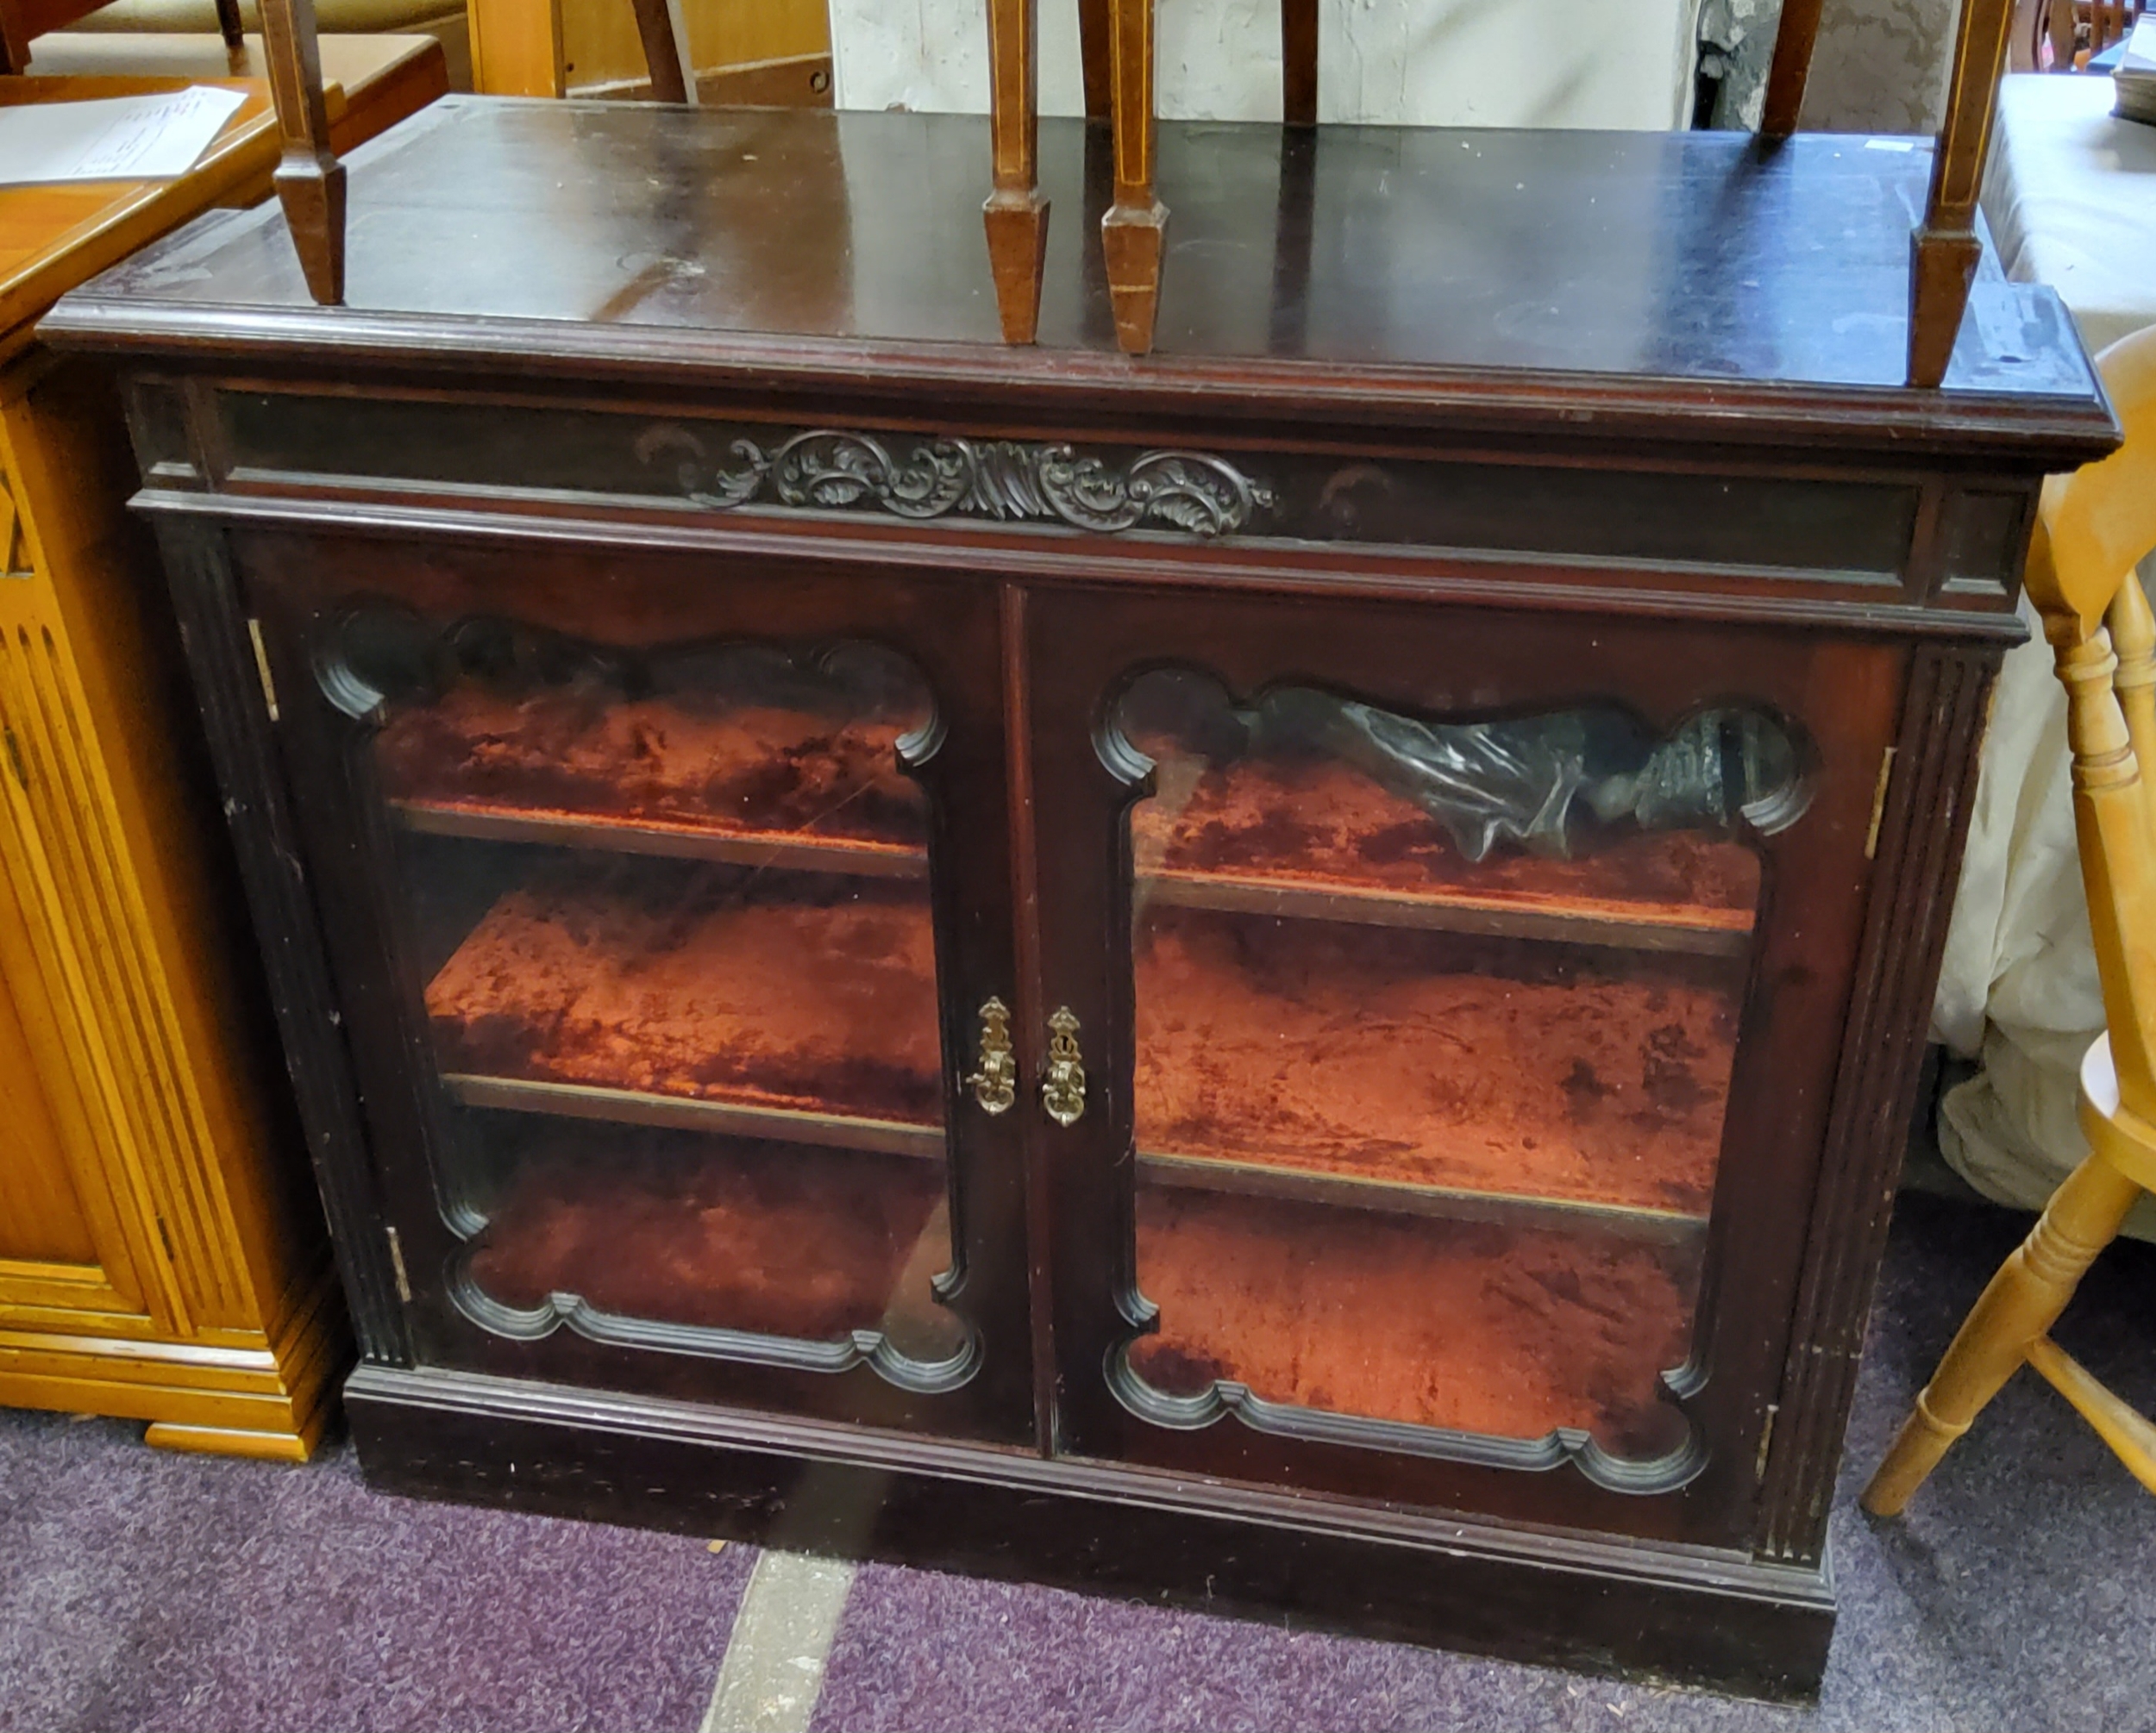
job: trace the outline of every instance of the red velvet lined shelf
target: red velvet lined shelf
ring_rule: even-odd
[[[1137,1214],[1139,1287],[1159,1309],[1159,1329],[1131,1345],[1130,1364],[1148,1384],[1170,1395],[1200,1395],[1215,1379],[1235,1380],[1270,1402],[1505,1437],[1538,1439],[1558,1426],[1583,1429],[1620,1454],[1649,1456],[1668,1448],[1683,1424],[1658,1394],[1658,1374],[1685,1360],[1698,1278],[1699,1242],[1657,1245],[1594,1230],[1407,1218],[1358,1211],[1313,1211],[1290,1201],[1140,1187]]]
[[[1138,963],[1138,1142],[1148,1167],[1174,1182],[1241,1192],[1289,1188],[1315,1201],[1441,1213],[1482,1201],[1635,1213],[1677,1226],[1703,1217],[1711,1192],[1734,1031],[1733,996],[1712,980],[1718,960],[1610,951],[1591,969],[1547,945],[1168,909],[1150,916]],[[550,861],[479,920],[425,995],[448,1085],[468,1104],[721,1129],[925,1155],[941,1151],[938,1025],[925,885],[681,862],[599,859]],[[1344,1045],[1324,1033],[1350,1007],[1382,1006],[1388,1038]]]
[[[919,791],[897,764],[897,722],[820,718],[795,710],[745,705],[699,710],[674,699],[624,699],[561,690],[516,700],[467,684],[430,705],[400,710],[381,731],[379,763],[392,808],[407,826],[424,832],[873,876],[922,877],[927,872]],[[1679,833],[1620,835],[1576,860],[1509,852],[1471,862],[1430,815],[1346,765],[1314,759],[1238,760],[1181,775],[1194,760],[1163,759],[1159,793],[1133,808],[1131,823],[1140,902],[1632,948],[1735,955],[1747,948],[1758,897],[1758,862],[1741,843]]]
[[[646,1130],[620,1130],[595,1144],[588,1134],[540,1134],[531,1140],[505,1198],[470,1248],[467,1274],[489,1298],[512,1307],[537,1308],[555,1294],[573,1294],[611,1314],[676,1324],[823,1341],[862,1329],[889,1329],[911,1339],[949,1334],[952,1325],[930,1298],[930,1284],[950,1262],[943,1180],[937,1167],[853,1153]]]

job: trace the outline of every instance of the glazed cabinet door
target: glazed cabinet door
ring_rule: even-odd
[[[1869,872],[1867,835],[1904,668],[1899,648],[1723,626],[1301,599],[1138,597],[1069,591],[1034,597],[1029,618],[1044,1008],[1087,1079],[1077,1117],[1045,1117],[1062,1449],[1426,1511],[1463,1511],[1709,1544],[1741,1544],[1752,1528],[1768,1417],[1788,1336]]]
[[[416,1360],[427,1363],[965,1436],[1031,1436],[1018,1166],[997,1115],[996,995],[1012,992],[993,604],[965,582],[781,573],[727,557],[538,546],[507,551],[252,532],[232,538],[348,1030]]]

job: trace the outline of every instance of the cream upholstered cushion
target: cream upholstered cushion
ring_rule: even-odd
[[[469,36],[463,0],[315,0],[317,25],[322,33],[354,34],[398,34],[433,35],[442,43],[451,88],[467,91],[471,88]],[[218,28],[214,0],[116,0],[72,24],[70,29],[87,32],[216,33]],[[239,0],[248,31],[260,31],[257,0]]]

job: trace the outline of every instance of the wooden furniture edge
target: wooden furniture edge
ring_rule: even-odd
[[[334,1411],[338,1374],[348,1358],[335,1269],[325,1258],[315,1266],[303,1298],[279,1333],[222,1332],[229,1340],[218,1345],[160,1338],[123,1342],[62,1329],[26,1329],[0,1325],[0,1405],[108,1416],[149,1423],[145,1442],[163,1448],[209,1451],[273,1461],[306,1461],[318,1444]]]
[[[1771,1564],[1714,1549],[1641,1543],[1464,1517],[1369,1506],[1317,1505],[1288,1491],[1206,1482],[1146,1467],[957,1444],[856,1427],[461,1373],[360,1365],[344,1391],[363,1472],[379,1490],[588,1518],[598,1503],[609,1520],[849,1557],[883,1558],[1274,1619],[1284,1598],[1297,1622],[1502,1655],[1713,1685],[1772,1698],[1806,1698],[1816,1692],[1834,1617],[1832,1581],[1824,1569]],[[1506,1629],[1506,1611],[1528,1600],[1541,1610],[1544,1629],[1527,1637]],[[796,1507],[789,1492],[806,1475],[826,1494]]]

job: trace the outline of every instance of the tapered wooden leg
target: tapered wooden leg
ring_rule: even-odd
[[[1050,207],[1037,187],[1037,0],[988,0],[993,189],[983,209],[987,243],[1004,341],[1020,345],[1035,341]]]
[[[1950,76],[1945,119],[1934,153],[1933,174],[1925,216],[1913,236],[1908,379],[1910,385],[1924,389],[1939,386],[1951,360],[1981,248],[1975,232],[1975,216],[2015,0],[1964,0]]]
[[[647,64],[648,73],[655,101],[695,105],[696,98],[693,59],[688,44],[686,22],[680,0],[631,0]]]
[[[1166,210],[1154,193],[1156,127],[1154,91],[1155,22],[1154,0],[1111,0],[1111,67],[1115,152],[1115,201],[1103,219],[1103,245],[1111,301],[1120,347],[1128,353],[1144,354],[1152,347],[1159,291]]]
[[[1896,1516],[1943,1456],[2055,1323],[2093,1260],[2113,1240],[2141,1189],[2099,1156],[2090,1156],[2061,1185],[2024,1243],[2002,1265],[1965,1321],[1861,1500],[1867,1510],[1881,1517]]]
[[[345,238],[345,173],[331,147],[321,75],[313,0],[261,0],[263,36],[284,153],[273,178],[310,291],[319,304],[339,304],[344,297]]]

